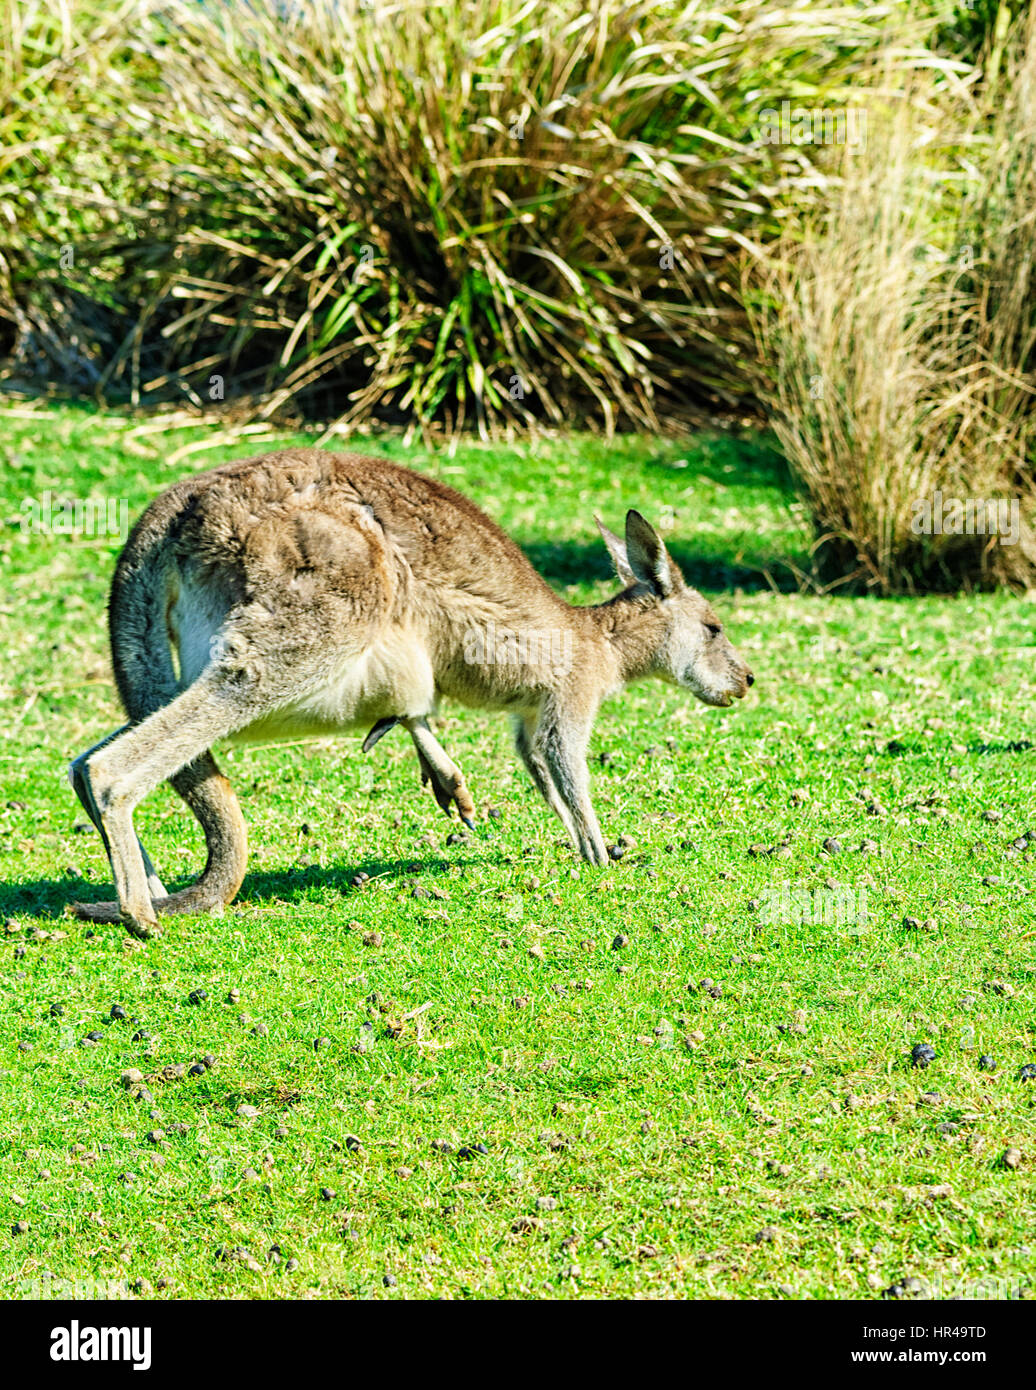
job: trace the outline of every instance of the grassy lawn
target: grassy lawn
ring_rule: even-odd
[[[995,1279],[1001,1292],[1031,1279],[1036,1089],[1018,1070],[1036,1059],[1036,733],[1036,605],[1005,596],[887,601],[799,595],[779,558],[802,559],[807,540],[780,465],[759,438],[624,439],[434,453],[381,440],[357,447],[402,458],[466,491],[519,540],[551,583],[582,603],[614,591],[592,512],[618,528],[627,505],[671,520],[671,551],[717,606],[758,680],[739,707],[715,711],[662,684],[637,686],[604,708],[592,744],[592,789],[607,840],[632,837],[623,859],[604,872],[579,866],[514,758],[505,719],[447,708],[439,737],[464,770],[479,811],[477,833],[459,838],[419,783],[411,742],[397,730],[365,758],[356,739],[222,752],[250,828],[251,868],[237,903],[221,917],[172,919],[152,944],[66,916],[73,898],[111,896],[106,858],[64,778],[68,760],[121,721],[108,668],[104,606],[118,542],[21,532],[24,498],[125,496],[132,515],[177,476],[270,444],[170,456],[205,436],[59,409],[3,413],[0,434],[0,917],[7,920],[0,946],[0,1297],[34,1296],[79,1280],[156,1297],[560,1297],[871,1298],[912,1276],[948,1297],[966,1280]],[[201,868],[201,839],[189,814],[166,788],[137,812],[140,833],[170,888]],[[767,909],[780,885],[818,891],[802,921]],[[811,920],[841,885],[864,907],[845,920]],[[142,1098],[119,1082],[128,1067],[146,1074]],[[215,1057],[199,1076],[162,1071]],[[936,1057],[915,1068],[911,1049],[927,1042]]]

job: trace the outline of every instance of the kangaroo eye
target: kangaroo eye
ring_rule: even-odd
[[[708,622],[705,626],[710,636],[718,636],[722,631],[721,625],[716,623]]]

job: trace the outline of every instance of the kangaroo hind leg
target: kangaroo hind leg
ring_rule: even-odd
[[[121,918],[134,933],[145,937],[158,933],[157,914],[149,887],[147,867],[133,828],[132,813],[140,801],[162,781],[186,771],[177,788],[205,826],[203,815],[226,824],[228,803],[219,789],[218,773],[208,751],[216,740],[250,723],[263,713],[267,703],[256,690],[245,691],[233,673],[213,665],[187,690],[137,724],[128,727],[86,757],[78,772],[86,797],[92,802],[112,865]],[[218,880],[220,897],[228,890],[234,877],[243,872],[243,844],[231,834],[232,847],[214,850],[214,842],[208,833],[209,863],[202,877],[214,891]],[[179,896],[162,893],[158,900],[175,904]],[[225,804],[212,813],[221,794]],[[207,781],[208,792],[198,792]]]
[[[220,772],[211,752],[207,752],[169,778],[170,783],[197,818],[205,835],[207,856],[206,866],[198,879],[184,889],[168,894],[148,868],[150,862],[141,844],[154,909],[158,915],[217,912],[233,900],[243,880],[247,861],[247,830],[231,785]],[[75,915],[86,920],[117,922],[122,920],[120,904],[116,902],[75,903]]]
[[[107,736],[75,759],[69,767],[69,780],[81,804],[100,835],[110,864],[112,858],[100,815],[95,804],[89,780],[86,774],[86,763],[90,756],[113,741],[131,726],[124,725]],[[143,844],[138,838],[138,845],[147,877],[149,890],[153,898],[166,897],[166,891]],[[96,904],[109,910],[99,916],[98,920],[118,920],[117,904]],[[88,915],[77,911],[77,915]],[[110,908],[116,909],[113,915]]]

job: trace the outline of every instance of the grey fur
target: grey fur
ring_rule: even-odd
[[[182,481],[157,498],[137,523],[117,564],[110,600],[110,633],[116,681],[130,722],[73,763],[73,786],[105,841],[119,901],[76,906],[83,917],[124,923],[141,936],[156,932],[159,914],[219,909],[239,891],[248,854],[238,802],[210,752],[218,740],[261,741],[369,727],[365,750],[397,721],[407,728],[439,805],[472,823],[475,809],[462,774],[438,743],[427,722],[443,695],[477,708],[506,710],[515,722],[517,752],[584,859],[603,866],[608,856],[590,799],[585,751],[600,702],[631,680],[653,674],[690,689],[706,703],[724,705],[744,695],[754,679],[701,594],[687,587],[657,534],[637,511],[628,513],[624,541],[600,526],[624,588],[604,605],[571,606],[548,587],[515,544],[467,498],[432,479],[380,459],[295,448],[242,461]],[[199,880],[180,893],[167,896],[133,829],[132,811],[163,779],[171,782],[203,826],[209,858]]]

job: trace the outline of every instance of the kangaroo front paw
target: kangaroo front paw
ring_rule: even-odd
[[[593,841],[582,841],[579,846],[581,857],[588,863],[597,867],[608,867],[611,861],[608,852],[603,844],[599,844]]]

